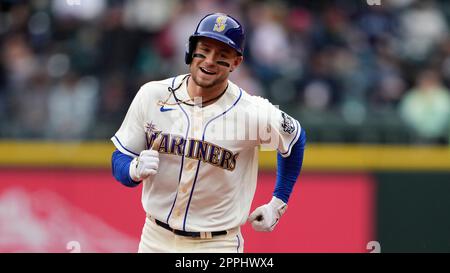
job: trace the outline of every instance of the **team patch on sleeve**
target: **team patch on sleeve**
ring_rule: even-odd
[[[282,120],[281,121],[281,126],[284,132],[290,134],[292,134],[295,130],[294,120],[288,115],[285,113],[281,111]]]

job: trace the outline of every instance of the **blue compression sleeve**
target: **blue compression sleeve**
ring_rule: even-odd
[[[140,184],[140,182],[136,182],[132,180],[129,174],[129,170],[130,164],[133,159],[133,158],[127,155],[122,153],[116,149],[113,153],[112,156],[112,172],[115,179],[124,185],[128,187],[134,187]]]
[[[285,158],[278,153],[277,158],[277,178],[273,195],[287,203],[290,195],[293,189],[293,187],[300,173],[302,165],[305,145],[306,143],[306,133],[302,128],[300,136],[298,140],[292,148],[290,156]]]

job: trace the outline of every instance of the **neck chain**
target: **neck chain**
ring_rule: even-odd
[[[189,77],[189,75],[188,74],[176,88],[167,87],[170,93],[168,98],[164,101],[158,101],[158,105],[162,106],[167,105],[177,105],[181,103],[190,106],[198,106],[202,107],[202,105],[204,105],[210,102],[214,101],[218,99],[225,93],[228,88],[228,83],[225,89],[217,96],[211,99],[202,102],[197,104],[193,103],[189,103],[195,101],[191,98],[184,100],[182,100],[178,99],[175,93],[182,85],[185,79]],[[176,102],[174,103],[169,103],[168,101],[172,95],[173,95]],[[186,84],[186,89],[187,87],[187,82]]]

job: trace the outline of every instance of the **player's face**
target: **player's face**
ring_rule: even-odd
[[[193,59],[190,66],[191,77],[197,85],[203,88],[210,88],[221,85],[227,80],[230,73],[232,71],[242,62],[242,56],[238,56],[236,51],[228,46],[216,40],[202,37],[198,41],[193,55]]]

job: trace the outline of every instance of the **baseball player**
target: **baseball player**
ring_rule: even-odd
[[[244,242],[239,227],[249,221],[256,231],[272,231],[286,210],[288,200],[301,169],[306,138],[305,132],[297,121],[262,98],[250,95],[227,78],[243,61],[244,42],[244,31],[240,23],[229,15],[216,13],[207,15],[198,24],[194,34],[190,36],[186,49],[185,61],[189,66],[189,74],[144,84],[137,93],[120,128],[111,139],[116,148],[112,156],[112,168],[114,177],[125,186],[134,187],[142,183],[142,203],[146,216],[138,252],[243,252]],[[249,214],[256,187],[258,168],[258,151],[260,147],[277,149],[277,178],[273,195],[270,201]]]

